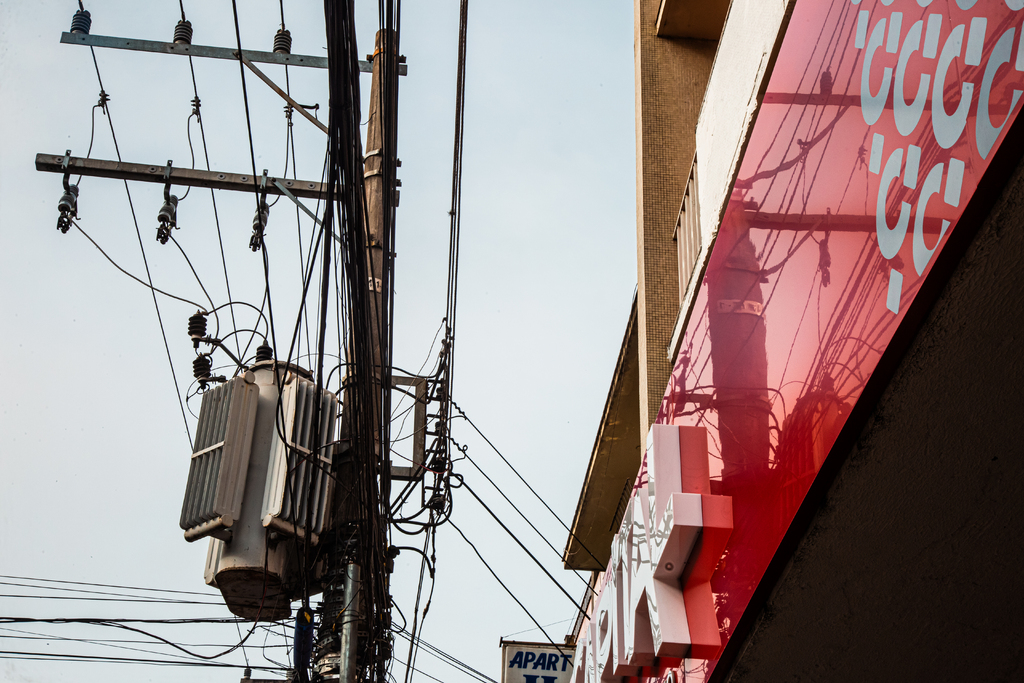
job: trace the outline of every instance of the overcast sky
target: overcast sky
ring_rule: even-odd
[[[36,152],[86,154],[99,87],[88,48],[58,43],[78,4],[68,0],[0,2],[0,311],[4,390],[0,395],[0,575],[199,592],[210,597],[79,586],[83,589],[219,603],[219,594],[202,583],[206,543],[187,544],[177,524],[190,450],[150,292],[115,269],[78,231],[60,234],[55,227],[62,178],[33,170]],[[566,522],[572,517],[635,285],[635,185],[631,1],[505,2],[470,0],[461,267],[454,398]],[[410,65],[400,93],[401,206],[398,211],[395,364],[414,370],[423,365],[444,310],[458,5],[450,2],[403,2],[402,49]],[[97,57],[123,159],[139,163],[191,165],[187,126],[193,92],[185,57],[97,49]],[[494,678],[499,678],[499,639],[533,625],[453,531],[440,531],[436,588],[422,637]],[[559,640],[569,626],[573,606],[465,493],[456,493],[454,519],[541,623]],[[243,173],[251,170],[238,63],[196,59],[195,68],[212,168]],[[0,624],[0,650],[168,660],[172,651],[135,634],[92,626]],[[0,653],[0,678],[9,681],[237,681],[242,670],[20,660]],[[123,182],[85,177],[79,201],[80,226],[126,271],[146,277]],[[0,598],[0,617],[226,617],[223,605]],[[253,196],[219,192],[216,196],[233,296],[259,306],[263,283],[261,260],[248,249]],[[131,196],[155,285],[192,301],[205,300],[179,250],[154,240],[161,186],[133,183]],[[179,206],[177,239],[217,304],[227,300],[209,192],[194,190]],[[176,1],[90,3],[93,34],[169,41],[180,12]],[[294,208],[281,203],[272,209],[267,233],[276,316],[286,328],[297,315],[299,264]],[[258,169],[282,174],[285,148],[284,102],[249,74],[247,79]],[[463,422],[453,433],[559,549],[567,534]],[[460,471],[576,596],[584,587],[464,462]],[[184,2],[198,44],[232,47],[235,41],[230,2]],[[185,332],[190,306],[160,297],[160,309],[180,390],[189,389],[193,352]],[[285,1],[294,54],[326,55],[321,5]],[[269,50],[280,19],[277,1],[242,0],[240,29],[244,48]],[[319,180],[325,151],[322,132],[295,116],[298,176]],[[178,643],[231,645],[239,640],[234,626],[153,626],[149,628]],[[284,636],[258,632],[244,649],[223,659],[234,665],[284,659]],[[298,102],[327,106],[326,71],[291,69],[290,86]],[[399,557],[394,578],[396,603],[410,618],[419,562],[407,552]],[[46,589],[37,581],[3,578],[1,594],[116,598]],[[358,1],[360,52],[372,52],[377,3]],[[116,158],[107,121],[97,109],[93,158]],[[417,667],[445,681],[471,680],[422,652]],[[47,640],[34,636],[141,642],[105,644]],[[197,125],[190,126],[198,167],[204,167]],[[284,69],[268,66],[264,71],[283,84]],[[514,637],[544,640],[535,630]]]

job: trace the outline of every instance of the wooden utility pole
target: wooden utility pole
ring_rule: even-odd
[[[367,134],[364,158],[364,187],[366,203],[367,258],[371,307],[371,338],[373,361],[374,396],[380,398],[389,388],[390,371],[384,367],[382,349],[389,335],[389,321],[382,317],[384,310],[384,291],[390,283],[392,258],[385,259],[384,247],[389,241],[387,232],[393,224],[396,201],[395,184],[395,140],[387,138],[393,137],[394,121],[385,121],[385,115],[395,119],[397,99],[397,77],[384,81],[384,50],[389,50],[392,57],[391,63],[397,65],[393,32],[381,30],[377,32],[372,60],[373,65]],[[378,456],[382,453],[378,430],[375,438],[374,449]]]
[[[341,624],[337,631],[325,629],[314,670],[319,680],[336,680],[340,683],[354,683],[359,670],[360,632],[364,625],[372,631],[373,610],[383,608],[375,604],[371,592],[376,582],[387,582],[387,576],[368,576],[372,568],[359,566],[359,548],[376,540],[358,535],[359,520],[378,513],[378,509],[367,509],[367,501],[359,499],[357,477],[381,477],[380,495],[386,496],[388,488],[383,485],[390,473],[386,467],[379,467],[389,447],[381,438],[389,412],[387,396],[391,386],[390,360],[386,351],[390,337],[387,293],[390,289],[393,266],[393,248],[390,243],[396,200],[396,135],[398,61],[393,32],[381,30],[376,35],[372,63],[372,77],[367,134],[364,150],[365,246],[367,281],[363,283],[369,308],[368,339],[359,340],[369,344],[372,368],[363,368],[359,376],[372,384],[372,392],[361,392],[352,384],[345,392],[342,438],[356,445],[350,460],[338,470],[339,481],[353,482],[353,492],[346,496],[341,489],[334,510],[334,528],[348,527],[354,531],[349,546],[334,548],[336,572],[324,585],[322,625]],[[370,395],[372,405],[359,405]],[[385,75],[385,68],[395,69],[394,74]],[[390,60],[381,59],[386,51],[391,56]],[[349,340],[350,350],[354,348],[354,338]],[[386,553],[386,547],[372,550]]]
[[[767,386],[766,329],[763,313],[762,272],[750,234],[750,225],[743,211],[733,211],[734,219],[722,225],[715,248],[724,257],[709,267],[708,276],[710,316],[709,331],[723,465],[723,486],[742,487],[762,484],[769,468],[769,404]]]
[[[722,494],[733,496],[735,522],[732,543],[734,549],[724,562],[723,571],[731,577],[730,585],[740,584],[755,585],[760,576],[747,570],[749,566],[742,554],[749,545],[746,539],[763,533],[770,516],[760,494],[770,474],[769,464],[770,448],[769,418],[771,410],[767,387],[766,327],[763,313],[762,270],[750,234],[751,226],[745,211],[733,211],[734,220],[723,222],[715,249],[719,256],[708,268],[709,329],[719,435],[723,465],[722,478]]]
[[[357,657],[361,651],[383,652],[379,631],[388,629],[390,604],[382,601],[388,589],[388,570],[377,565],[377,558],[387,556],[387,533],[365,530],[386,528],[379,503],[388,501],[390,482],[388,430],[392,376],[390,364],[390,315],[394,251],[392,240],[398,198],[396,172],[398,76],[406,73],[404,59],[398,57],[397,34],[389,29],[377,32],[371,63],[352,61],[357,73],[372,69],[369,121],[363,163],[363,195],[349,211],[363,214],[349,218],[360,223],[366,255],[349,255],[367,274],[366,281],[349,284],[367,306],[359,308],[359,325],[353,324],[349,345],[349,369],[358,361],[360,388],[346,383],[341,443],[355,444],[333,472],[338,483],[330,516],[332,529],[345,529],[328,548],[322,545],[327,572],[310,577],[309,587],[323,587],[321,628],[313,665],[313,681],[355,683],[361,667]],[[272,177],[267,174],[216,172],[174,167],[170,161],[155,165],[72,157],[69,151],[64,154],[37,154],[36,169],[65,175],[65,182],[71,174],[158,183],[169,192],[172,185],[287,196],[319,224],[321,220],[300,202],[299,198],[321,198],[339,190],[328,183]],[[68,32],[61,38],[64,43],[239,61],[313,125],[330,136],[331,131],[253,64],[264,63],[335,69],[338,65],[320,57],[192,45],[189,40],[166,43]],[[425,421],[426,383],[401,377],[398,383],[416,386],[418,430]],[[358,148],[358,117],[351,126],[350,142]],[[404,476],[417,477],[423,449],[420,433],[420,459]],[[344,181],[354,190],[358,182],[348,170]],[[368,648],[364,634],[378,641]],[[355,358],[356,340],[363,356]],[[352,93],[358,110],[358,87]],[[349,49],[354,49],[354,36],[350,36]],[[333,239],[346,244],[337,233]]]

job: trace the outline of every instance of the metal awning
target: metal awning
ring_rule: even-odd
[[[632,306],[589,464],[563,557],[564,566],[568,569],[603,571],[609,559],[611,542],[620,522],[641,462],[638,335],[637,328],[637,302],[635,296]]]

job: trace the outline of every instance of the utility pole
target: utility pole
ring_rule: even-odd
[[[390,612],[389,579],[391,560],[387,529],[391,473],[389,462],[390,393],[393,381],[390,356],[394,218],[398,199],[396,172],[398,77],[407,71],[398,54],[398,34],[390,28],[377,32],[373,55],[365,62],[354,59],[355,41],[350,6],[328,2],[327,17],[336,7],[347,32],[331,59],[290,54],[290,44],[270,52],[191,45],[191,26],[183,16],[178,28],[187,24],[188,33],[176,30],[174,43],[89,35],[87,23],[62,37],[63,43],[195,57],[237,60],[329,138],[329,145],[348,146],[343,154],[350,164],[362,160],[362,196],[337,201],[336,225],[352,227],[354,233],[331,234],[343,250],[348,246],[349,292],[359,298],[359,310],[351,310],[347,365],[358,381],[344,383],[340,441],[332,444],[335,491],[324,533],[311,544],[319,543],[315,560],[310,545],[304,545],[303,615],[311,592],[323,590],[311,675],[315,682],[356,683],[368,671],[367,680],[382,679],[385,660],[390,658]],[[359,171],[348,167],[343,177],[325,183],[268,176],[268,172],[234,173],[177,168],[170,161],[156,165],[72,157],[69,150],[64,154],[37,154],[36,169],[64,175],[65,190],[58,227],[65,233],[76,216],[77,187],[67,185],[71,174],[163,184],[166,202],[175,201],[160,228],[174,228],[176,199],[169,194],[173,185],[258,193],[260,201],[268,195],[284,195],[326,229],[332,226],[332,201],[322,222],[299,199],[339,198],[346,188],[359,195]],[[328,69],[330,75],[350,79],[336,112],[333,79],[331,120],[354,116],[343,126],[328,128],[261,71],[254,62]],[[358,72],[373,71],[365,155],[359,141]],[[416,387],[418,430],[425,432],[428,385],[424,379],[396,378],[397,383]],[[403,478],[422,476],[423,433],[418,435],[420,453]],[[325,236],[323,293],[329,292],[329,257],[334,246]],[[305,663],[296,656],[300,679],[305,680],[310,650],[305,650]],[[315,461],[320,441],[304,451]],[[258,208],[255,225],[266,225]],[[205,338],[205,327],[198,343],[220,342]],[[322,363],[315,380],[322,380]],[[392,12],[387,25],[394,25]]]
[[[373,392],[359,394],[355,386],[346,388],[342,421],[342,439],[357,444],[347,461],[340,463],[337,474],[339,481],[353,481],[360,477],[380,477],[380,494],[387,497],[390,470],[379,466],[390,445],[382,442],[383,422],[389,419],[387,394],[391,387],[390,359],[385,351],[390,335],[389,306],[384,297],[390,289],[393,266],[393,250],[390,237],[397,200],[396,182],[397,74],[398,60],[393,31],[381,30],[376,33],[372,64],[372,79],[363,170],[365,199],[366,299],[369,303],[369,342],[372,367],[361,375],[371,381]],[[375,605],[370,593],[374,580],[387,583],[388,576],[366,576],[367,569],[358,563],[360,545],[375,543],[374,539],[359,536],[360,518],[378,513],[357,497],[361,486],[357,480],[348,496],[340,489],[333,512],[333,528],[350,530],[347,543],[338,543],[331,551],[321,606],[321,623],[314,666],[315,680],[354,683],[361,668],[358,656],[364,644],[360,640],[373,632],[374,610],[389,609],[388,605]],[[359,413],[372,415],[372,424],[356,418]],[[361,397],[372,396],[372,405],[359,405]],[[386,69],[395,70],[385,78]]]
[[[769,405],[767,387],[766,329],[763,313],[762,272],[750,234],[751,227],[745,211],[732,211],[733,219],[722,225],[715,250],[722,256],[709,267],[708,277],[710,314],[709,327],[713,372],[723,464],[723,486],[738,487],[762,484],[769,468]]]
[[[741,555],[748,546],[745,538],[757,538],[774,519],[761,498],[769,472],[770,443],[769,418],[771,410],[767,388],[766,326],[763,313],[762,270],[750,235],[751,227],[747,213],[734,204],[741,200],[733,198],[732,219],[722,224],[716,246],[717,259],[708,267],[709,327],[718,427],[723,464],[722,493],[733,497],[735,522],[732,542],[733,552],[725,559],[723,571],[732,577],[730,584],[754,585],[760,577],[747,571],[748,562]]]

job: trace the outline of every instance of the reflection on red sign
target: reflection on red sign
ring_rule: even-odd
[[[707,428],[714,492],[733,498],[734,530],[711,580],[722,643],[727,642],[846,419],[957,222],[1020,107],[1024,84],[1024,0],[798,0],[709,262],[657,422]],[[640,673],[646,679],[707,680],[718,655],[702,659],[661,659]]]

